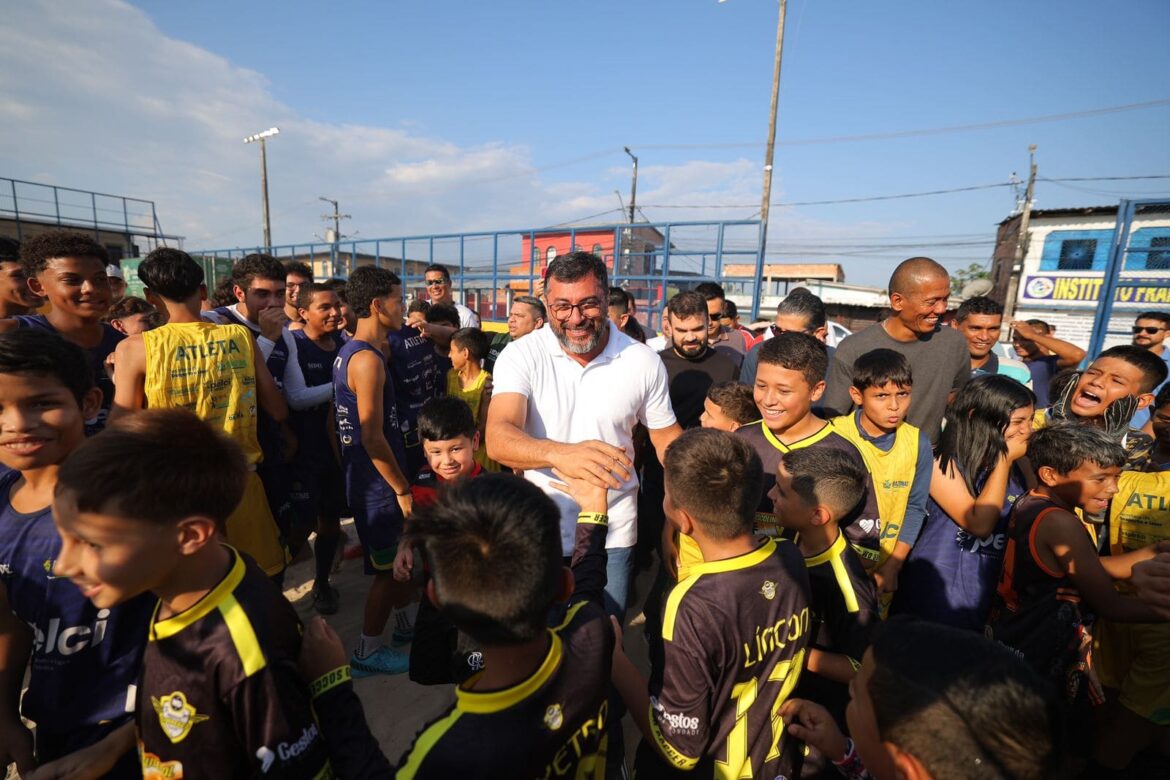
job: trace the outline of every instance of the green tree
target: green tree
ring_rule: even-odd
[[[972,263],[965,268],[951,273],[950,277],[952,294],[957,295],[968,282],[978,279],[990,278],[990,275],[983,265],[976,263]]]

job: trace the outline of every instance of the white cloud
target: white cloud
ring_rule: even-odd
[[[274,97],[267,77],[194,45],[165,36],[143,12],[118,0],[6,3],[4,24],[0,29],[0,113],[6,126],[0,136],[0,168],[4,175],[155,200],[164,231],[185,236],[187,248],[252,245],[260,241],[258,148],[242,143],[243,136],[277,124],[282,133],[268,143],[273,239],[278,243],[304,242],[323,232],[321,195],[336,198],[353,218],[343,229],[361,231],[361,237],[515,228],[556,224],[603,212],[594,222],[622,221],[614,188],[627,198],[629,168],[619,164],[620,149],[592,181],[565,180],[564,165],[536,166],[531,150],[521,144],[495,140],[467,146],[418,133],[418,123],[408,117],[391,128],[312,120]],[[694,209],[647,208],[653,218],[683,220],[747,218],[756,210],[761,177],[758,162],[741,159],[728,162],[693,161],[671,166],[645,165],[640,172],[638,203]],[[851,231],[873,234],[880,226],[848,226],[812,221],[784,210],[773,212],[773,238],[790,229],[805,235],[846,235]],[[708,208],[726,202],[747,205],[737,210]]]

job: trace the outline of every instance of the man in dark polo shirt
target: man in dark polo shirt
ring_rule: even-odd
[[[675,295],[667,304],[664,331],[671,345],[659,353],[667,369],[671,402],[679,423],[683,429],[698,427],[707,391],[715,383],[738,380],[739,369],[734,360],[709,345],[708,316],[707,301],[699,292],[683,292]]]

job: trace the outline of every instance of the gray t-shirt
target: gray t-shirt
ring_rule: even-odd
[[[956,330],[946,327],[912,342],[897,341],[878,323],[850,335],[840,343],[830,361],[827,388],[821,403],[824,408],[840,414],[848,413],[853,405],[848,391],[852,381],[852,365],[858,357],[872,350],[882,348],[892,349],[904,355],[910,363],[913,380],[913,390],[911,404],[906,420],[927,435],[932,443],[936,442],[950,392],[961,387],[970,377],[970,361],[966,339]]]

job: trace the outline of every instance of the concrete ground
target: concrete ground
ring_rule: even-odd
[[[442,713],[454,700],[453,685],[425,686],[412,682],[406,674],[393,676],[380,675],[354,680],[355,689],[362,701],[367,721],[384,754],[395,764],[412,743],[420,728]],[[340,593],[340,611],[325,619],[340,636],[348,652],[352,650],[360,633],[363,607],[370,579],[364,575],[361,559],[343,561],[331,580]],[[313,566],[311,560],[292,564],[286,575],[285,593],[305,623],[316,616],[311,597]],[[648,660],[641,628],[626,629],[624,645],[635,664],[644,673],[648,673]],[[624,718],[626,755],[630,766],[639,736],[630,718]],[[650,584],[650,577],[643,573],[637,580],[638,593],[645,594]],[[357,540],[351,525],[343,524],[351,540]],[[388,642],[392,629],[390,625],[384,635]],[[639,611],[631,608],[630,617]]]

